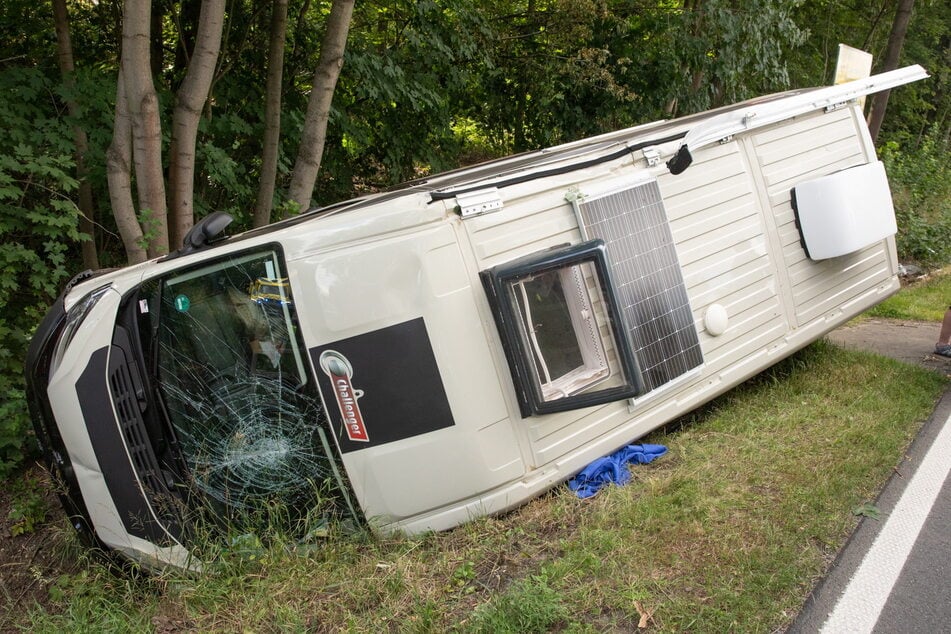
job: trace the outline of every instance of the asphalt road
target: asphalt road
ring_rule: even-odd
[[[879,519],[864,517],[847,544],[838,555],[829,573],[816,587],[788,633],[906,633],[951,634],[951,452],[951,392],[949,388],[909,449],[903,461],[874,503],[881,513]],[[867,349],[951,375],[951,361],[931,354],[937,333],[936,324],[877,321],[837,330],[828,337],[840,345]]]

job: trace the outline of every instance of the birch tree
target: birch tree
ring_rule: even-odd
[[[83,266],[90,269],[99,269],[99,263],[94,230],[94,212],[92,188],[88,178],[86,159],[89,149],[88,137],[85,130],[76,123],[72,128],[75,147],[74,158],[76,165],[76,173],[79,184],[78,190],[80,215],[78,231],[90,237],[81,243]],[[57,38],[57,56],[64,86],[71,90],[75,86],[74,75],[75,67],[69,27],[68,13],[65,0],[52,0],[54,24]],[[78,106],[74,98],[69,98],[66,104],[70,116],[75,119],[78,113]]]
[[[195,150],[200,118],[209,94],[214,75],[220,49],[225,10],[225,0],[203,0],[194,49],[188,64],[185,77],[176,96],[176,104],[173,117],[169,167],[170,241],[176,248],[181,245],[184,236],[194,223]]]
[[[343,65],[345,48],[354,6],[354,0],[334,0],[328,20],[324,37],[314,76],[300,145],[288,192],[290,199],[298,204],[301,210],[306,210],[310,205],[315,182],[320,168],[333,94]]]
[[[280,143],[280,130],[282,95],[283,66],[287,23],[288,4],[287,0],[274,0],[270,25],[270,29],[265,109],[265,126],[263,142],[261,175],[253,219],[253,227],[259,227],[268,224],[271,216],[275,186]]]
[[[888,41],[885,55],[880,72],[885,72],[898,68],[901,53],[913,9],[914,0],[899,0]],[[872,95],[869,117],[869,127],[872,139],[876,141],[883,121],[890,93],[889,89]]]

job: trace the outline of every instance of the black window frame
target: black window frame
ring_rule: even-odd
[[[612,281],[604,240],[597,239],[577,244],[557,246],[510,261],[480,272],[481,279],[489,300],[510,369],[522,417],[560,412],[633,398],[645,392],[645,386],[638,363],[629,340]],[[586,263],[593,265],[616,353],[624,381],[621,385],[575,394],[552,400],[542,399],[540,382],[535,378],[532,357],[534,351],[527,345],[519,324],[523,322],[521,311],[506,288],[519,279]]]

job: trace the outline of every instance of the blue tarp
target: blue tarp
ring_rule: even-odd
[[[579,498],[586,498],[594,496],[604,485],[611,484],[624,485],[631,479],[629,464],[646,464],[661,456],[667,452],[667,447],[662,445],[644,444],[627,445],[611,455],[600,458],[591,463],[568,482],[568,487],[577,494]]]

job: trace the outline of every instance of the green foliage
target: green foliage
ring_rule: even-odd
[[[352,195],[354,187],[373,189],[458,165],[457,156],[462,149],[452,130],[453,121],[468,108],[472,86],[478,82],[478,69],[487,63],[487,52],[482,45],[490,31],[481,4],[472,0],[415,1],[399,0],[384,7],[361,3],[357,6],[340,81],[335,96],[327,150],[318,187],[318,200],[331,200]]]
[[[891,92],[885,117],[878,141],[881,146],[888,141],[896,141],[904,148],[914,148],[928,129],[937,129],[937,135],[946,138],[951,127],[951,70],[948,43],[951,38],[951,3],[924,0],[915,3],[898,66],[920,64],[932,75],[928,80],[916,82]],[[824,85],[833,81],[839,42],[874,54],[872,72],[880,72],[886,45],[893,21],[896,3],[842,2],[838,0],[808,0],[798,4],[792,15],[797,24],[809,26],[809,34],[803,45],[789,61],[792,84],[797,87]]]
[[[707,0],[688,10],[675,3],[610,3],[599,0],[552,0],[545,2],[496,2],[491,7],[493,32],[486,45],[491,54],[491,64],[482,69],[479,84],[472,87],[479,97],[473,105],[473,114],[486,128],[488,137],[514,151],[533,149],[676,114],[686,114],[786,87],[790,83],[786,65],[789,53],[806,38],[791,17],[795,4],[778,0],[760,0],[742,5],[719,0]]]
[[[909,150],[918,146],[926,135],[947,141],[951,132],[951,39],[951,3],[927,1],[916,3],[900,59],[900,66],[916,63],[921,65],[931,74],[927,80],[915,82],[891,93],[886,114],[879,137],[879,146],[888,141],[897,141],[900,146]]]
[[[951,299],[951,266],[933,274],[923,281],[902,288],[900,292],[866,312],[866,316],[900,319],[941,322]]]
[[[948,137],[942,137],[937,129],[932,129],[923,139],[916,149],[904,150],[896,141],[888,141],[879,152],[889,175],[899,228],[897,243],[900,260],[915,262],[927,267],[938,267],[951,263],[951,168]]]
[[[584,131],[597,126],[602,107],[631,101],[634,97],[618,78],[630,61],[625,52],[612,51],[610,43],[597,41],[595,28],[603,24],[605,32],[619,33],[626,26],[623,17],[610,15],[600,3],[587,0],[552,0],[543,2],[494,2],[488,10],[493,16],[493,30],[484,43],[491,56],[482,70],[479,83],[472,86],[479,99],[472,104],[473,115],[485,128],[488,137],[498,146],[517,152],[551,145],[583,135]]]
[[[471,561],[466,561],[458,567],[452,576],[452,588],[468,594],[473,592],[477,589],[471,583],[476,577],[476,570],[475,563]]]
[[[739,5],[728,0],[705,0],[692,10],[676,14],[675,24],[680,28],[676,32],[659,31],[668,43],[677,42],[672,48],[679,67],[669,79],[667,99],[679,100],[681,113],[696,112],[788,87],[790,83],[787,61],[793,51],[805,42],[807,34],[793,19],[792,12],[800,3],[781,0],[756,0]]]
[[[21,478],[13,481],[12,500],[7,519],[11,522],[10,531],[12,537],[33,532],[46,520],[48,508],[40,482],[34,478]]]
[[[15,470],[27,456],[31,449],[26,440],[30,423],[27,411],[21,371],[17,363],[10,363],[8,359],[16,353],[11,346],[3,343],[0,347],[1,362],[6,370],[0,374],[0,479],[5,478]],[[11,329],[0,323],[0,337],[11,333]]]
[[[80,236],[77,231],[78,210],[69,196],[78,186],[71,173],[73,166],[68,130],[60,120],[49,116],[52,93],[55,86],[43,72],[32,69],[10,69],[0,73],[0,395],[0,477],[5,476],[22,461],[29,451],[28,439],[29,419],[24,399],[23,360],[31,333],[62,284],[70,275]]]
[[[251,212],[256,195],[257,177],[255,170],[260,168],[260,157],[252,157],[241,145],[244,139],[263,134],[261,126],[252,124],[240,110],[236,112],[222,112],[202,122],[202,134],[196,148],[196,164],[203,174],[203,178],[197,182],[195,195],[196,216],[202,217],[220,209],[229,212],[241,226],[249,226],[251,222]]]

